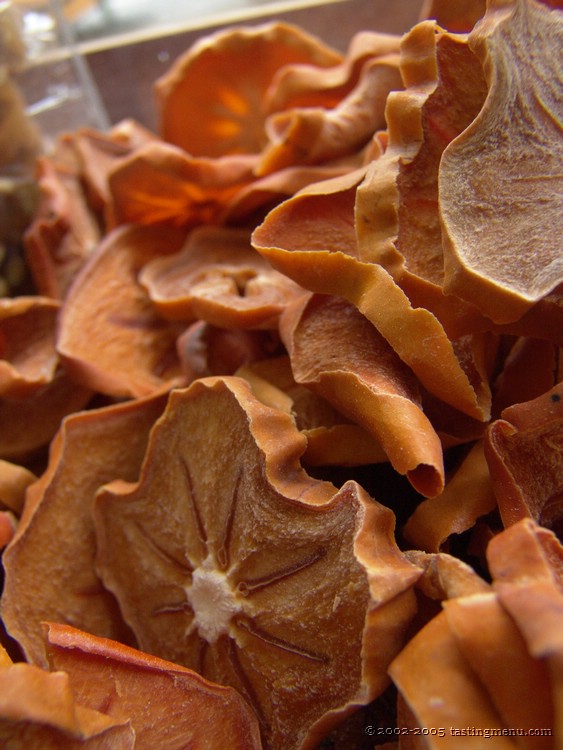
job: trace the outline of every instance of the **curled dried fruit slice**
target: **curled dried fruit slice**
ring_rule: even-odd
[[[505,323],[517,320],[536,302],[560,285],[563,279],[560,239],[563,234],[561,205],[557,187],[560,180],[563,145],[560,117],[560,56],[552,51],[561,49],[563,42],[563,13],[531,0],[494,1],[490,3],[486,15],[470,35],[469,43],[482,63],[488,78],[489,94],[480,113],[467,129],[447,147],[440,165],[440,204],[444,230],[445,290],[471,302],[495,322]]]
[[[223,328],[275,328],[280,314],[288,302],[304,292],[299,286],[275,270],[251,247],[249,230],[217,227],[198,227],[191,232],[186,243],[178,253],[150,261],[139,274],[139,281],[147,290],[157,309],[164,317],[189,321],[199,319]]]
[[[323,295],[310,295],[288,306],[282,317],[280,332],[290,356],[296,382],[305,384],[330,402],[341,413],[367,430],[384,449],[397,472],[407,475],[412,485],[422,494],[432,497],[443,491],[444,473],[441,442],[421,408],[418,384],[413,374],[374,326],[351,304],[340,298]],[[335,327],[340,333],[339,345],[335,350],[334,341]]]
[[[275,73],[285,65],[299,63],[309,63],[323,67],[332,66],[341,62],[342,55],[299,28],[282,22],[274,22],[254,27],[241,27],[218,32],[199,41],[174,63],[166,75],[162,76],[156,84],[156,91],[160,105],[160,131],[164,140],[181,147],[190,154],[215,157],[236,153],[260,153],[265,141],[263,126],[265,114],[264,103]]]
[[[183,232],[169,228],[142,227],[132,225],[116,229],[107,236],[75,281],[61,312],[57,346],[61,359],[79,382],[105,394],[119,397],[144,396],[180,380],[180,370],[175,350],[176,339],[180,332],[176,327],[158,316],[148,296],[138,282],[138,274],[143,265],[158,256],[177,251],[185,239]]]
[[[356,87],[332,110],[321,107],[304,107],[276,113],[268,118],[265,126],[269,141],[263,150],[256,168],[257,175],[263,175],[298,164],[317,164],[346,156],[360,150],[368,143],[374,132],[385,125],[384,111],[389,91],[402,87],[397,54],[367,61]]]
[[[258,721],[236,690],[209,682],[193,671],[146,654],[105,638],[99,638],[67,626],[47,624],[47,651],[51,669],[65,672],[80,704],[89,708],[101,710],[117,720],[129,720],[135,733],[135,749],[167,748],[171,750],[190,747],[214,750],[261,750]]]
[[[256,161],[255,157],[235,155],[216,158],[195,157],[167,143],[156,141],[136,150],[118,164],[108,177],[111,200],[107,210],[109,226],[131,223],[148,225],[166,223],[172,226],[192,227],[201,224],[218,222],[224,210],[225,205],[254,179],[252,170]]]
[[[112,595],[104,589],[94,569],[95,541],[90,507],[98,487],[116,478],[135,480],[138,476],[150,429],[165,407],[165,396],[157,396],[70,415],[63,423],[51,446],[49,464],[40,479],[28,489],[26,507],[16,537],[3,556],[5,583],[1,601],[3,621],[10,633],[18,642],[29,661],[45,666],[44,643],[41,621],[48,620],[71,624],[98,635],[129,641],[132,636],[124,624]]]
[[[143,650],[196,669],[208,679],[238,688],[258,714],[266,748],[311,749],[338,720],[377,695],[387,684],[386,666],[403,641],[404,629],[413,614],[412,586],[420,571],[400,554],[393,537],[394,515],[367,495],[352,481],[337,492],[331,484],[310,478],[298,464],[306,442],[287,413],[261,405],[241,378],[208,378],[171,393],[167,410],[154,429],[139,483],[113,483],[98,493],[95,511],[99,547],[98,568],[106,585],[116,594],[124,615],[135,632]]]
[[[28,486],[38,479],[33,472],[23,466],[0,459],[0,506],[13,511],[16,515],[20,516],[24,503],[26,490]]]
[[[23,663],[18,663],[0,668],[0,745],[11,750],[132,750],[135,746],[135,733],[127,720],[113,719],[101,712],[80,705],[75,698],[68,675],[63,672],[47,672],[35,666]]]
[[[300,107],[319,106],[329,108],[336,106],[356,85],[364,65],[370,59],[387,56],[399,51],[401,36],[368,30],[357,31],[352,37],[344,59],[339,64],[326,68],[304,63],[286,65],[277,72],[266,96],[266,111],[275,112]]]
[[[311,291],[338,296],[352,302],[383,336],[429,391],[466,414],[481,420],[488,418],[490,406],[490,391],[488,385],[472,364],[468,373],[463,368],[466,357],[458,359],[454,346],[438,319],[427,309],[414,306],[389,273],[380,264],[360,261],[357,256],[354,211],[356,190],[366,171],[361,169],[342,177],[328,180],[305,189],[270,212],[263,223],[253,232],[252,241],[257,250],[268,258],[272,265]]]
[[[443,492],[437,497],[422,502],[417,508],[404,527],[403,532],[409,542],[420,549],[432,552],[438,552],[451,535],[463,533],[473,526],[478,518],[492,511],[497,505],[484,452],[483,441],[479,441],[472,448],[447,483]]]
[[[27,262],[32,274],[35,286],[40,294],[58,299],[64,298],[74,278],[100,241],[100,229],[93,211],[90,206],[81,181],[81,165],[72,140],[62,139],[56,145],[53,153],[38,160],[37,177],[41,199],[35,218],[24,237]]]
[[[38,391],[53,379],[58,363],[58,357],[55,350],[55,327],[60,305],[54,300],[40,296],[0,299],[0,392],[1,396],[24,397]]]
[[[502,412],[501,419],[495,420],[488,428],[485,440],[486,457],[501,516],[506,527],[526,516],[549,528],[558,528],[563,519],[563,382],[533,400],[509,407]]]

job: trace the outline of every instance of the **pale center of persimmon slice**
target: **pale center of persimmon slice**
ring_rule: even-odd
[[[199,634],[211,644],[215,643],[221,635],[228,634],[230,623],[233,617],[241,611],[242,607],[240,602],[235,599],[232,588],[225,574],[217,568],[210,554],[197,569],[193,572],[191,584],[186,587],[186,594],[194,614],[192,628],[197,628]]]

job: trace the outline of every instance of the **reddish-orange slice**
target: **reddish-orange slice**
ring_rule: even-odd
[[[135,749],[179,750],[185,748],[220,750],[261,750],[258,722],[248,706],[235,690],[212,683],[190,670],[143,653],[108,639],[96,637],[67,626],[48,624],[47,629],[47,651],[51,669],[65,672],[80,704],[94,710],[102,711],[118,721],[130,721],[135,734]]]
[[[209,378],[172,392],[166,412],[154,428],[140,481],[134,485],[117,481],[98,493],[95,514],[98,537],[98,568],[106,585],[114,592],[143,650],[195,669],[208,679],[236,687],[257,711],[266,748],[312,750],[332,726],[358,706],[370,701],[387,685],[386,667],[403,642],[404,629],[412,615],[412,586],[420,572],[399,551],[393,537],[394,515],[350,481],[338,492],[331,484],[310,478],[298,464],[306,443],[287,413],[261,405],[241,378]]]
[[[112,719],[104,713],[87,708],[77,703],[68,676],[63,672],[50,673],[34,666],[22,662],[0,668],[0,745],[11,750],[132,750],[135,746],[135,734],[128,721]]]
[[[160,132],[165,141],[179,146],[192,155],[216,157],[234,153],[260,153],[265,141],[264,128],[265,102],[273,77],[283,66],[298,63],[308,63],[323,67],[334,66],[342,61],[343,56],[300,28],[281,22],[274,22],[254,27],[243,27],[224,30],[203,38],[182,55],[155,86],[160,106]]]

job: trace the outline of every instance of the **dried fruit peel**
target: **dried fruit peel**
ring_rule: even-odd
[[[339,493],[331,484],[309,478],[298,464],[306,443],[287,414],[264,406],[253,397],[247,384],[239,378],[208,378],[171,394],[168,409],[155,427],[139,484],[113,483],[98,494],[95,513],[99,545],[98,568],[107,587],[114,592],[143,650],[194,668],[213,681],[236,686],[257,711],[266,745],[272,748],[312,748],[341,716],[376,696],[387,683],[386,665],[399,648],[413,610],[412,585],[421,571],[404,560],[393,539],[394,514],[367,497],[358,485],[349,482]],[[209,465],[222,466],[219,472],[209,473]]]

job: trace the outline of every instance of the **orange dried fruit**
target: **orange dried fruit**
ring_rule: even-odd
[[[256,158],[252,156],[236,155],[219,158],[195,157],[170,144],[158,140],[134,151],[118,163],[108,177],[111,200],[106,213],[109,226],[131,223],[148,225],[165,223],[175,227],[189,227],[209,223],[217,223],[221,218],[227,204],[254,179],[253,174]]]
[[[527,517],[549,528],[559,528],[563,517],[563,382],[535,399],[508,407],[501,413],[501,418],[493,421],[487,430],[485,438],[485,453],[493,486],[504,525],[508,526],[523,518]]]
[[[63,672],[47,672],[36,666],[24,663],[17,663],[0,668],[0,745],[11,750],[132,750],[135,746],[135,734],[128,721],[114,720],[104,713],[84,707],[77,702],[67,674]]]
[[[259,175],[264,175],[298,164],[320,164],[358,152],[369,142],[374,132],[385,125],[385,106],[389,92],[402,87],[397,54],[366,61],[356,87],[331,110],[319,106],[295,108],[270,115],[266,121],[265,126],[268,142],[263,149],[255,171]]]
[[[364,180],[358,187],[355,206],[359,254],[362,260],[381,264],[390,272],[416,306],[426,307],[438,317],[452,338],[474,329],[480,318],[477,309],[452,296],[445,298],[442,289],[444,272],[443,267],[442,233],[439,212],[438,171],[443,150],[452,139],[468,125],[479,111],[486,94],[486,86],[480,65],[469,48],[465,37],[447,33],[428,20],[415,26],[402,40],[400,68],[406,89],[389,94],[386,110],[388,141],[384,154],[371,162]]]
[[[205,378],[171,393],[167,410],[154,428],[140,480],[135,484],[115,482],[98,492],[95,510],[98,540],[98,568],[106,586],[113,591],[143,650],[199,671],[205,678],[237,688],[257,712],[265,748],[313,748],[340,719],[378,695],[387,684],[386,666],[402,644],[405,628],[413,614],[412,585],[421,571],[406,561],[393,539],[394,514],[370,498],[352,481],[338,491],[329,483],[309,478],[298,463],[306,442],[287,413],[261,405],[241,378]]]
[[[22,296],[14,298],[0,299],[0,396],[24,397],[38,391],[53,379],[58,365],[58,357],[55,350],[55,330],[60,304],[52,299],[39,296]]]
[[[138,281],[138,275],[143,265],[158,256],[177,252],[184,240],[184,233],[169,227],[146,227],[129,225],[110,232],[77,278],[65,301],[60,315],[57,348],[64,365],[77,381],[99,392],[118,397],[134,397],[143,396],[182,381],[180,369],[175,348],[180,329],[160,317],[156,312],[149,297]]]
[[[29,661],[46,666],[41,622],[46,620],[68,623],[94,634],[129,642],[131,636],[123,622],[113,596],[104,589],[94,569],[96,549],[91,507],[96,492],[101,485],[117,478],[133,481],[138,477],[150,430],[166,404],[165,395],[75,413],[65,419],[51,446],[48,466],[39,479],[28,488],[26,507],[15,538],[3,556],[5,579],[1,603],[2,618],[11,636],[16,639]]]
[[[191,232],[184,246],[177,253],[156,259],[146,264],[139,275],[139,281],[146,289],[157,310],[166,318],[191,321],[199,319],[223,328],[276,328],[279,315],[290,300],[305,292],[299,286],[272,268],[262,256],[250,245],[250,230],[224,227],[198,227]]]
[[[40,294],[58,299],[64,298],[74,278],[100,241],[101,233],[96,217],[88,202],[81,179],[81,165],[71,140],[62,139],[55,144],[53,152],[38,159],[36,179],[40,190],[40,203],[33,220],[24,237],[26,261],[31,273],[35,287]]]
[[[478,441],[469,451],[453,475],[449,477],[443,492],[437,497],[426,500],[419,504],[403,528],[403,534],[410,544],[422,550],[437,552],[442,549],[453,534],[461,534],[473,527],[477,519],[489,513],[497,507],[497,503],[484,451],[483,441]]]
[[[62,368],[58,367],[51,382],[33,394],[22,398],[0,397],[0,458],[15,461],[23,461],[30,459],[46,446],[56,433],[64,416],[85,408],[92,397],[92,390],[79,384]]]
[[[255,154],[260,152],[265,142],[263,123],[266,114],[265,103],[274,75],[287,64],[308,63],[321,67],[332,66],[341,62],[343,56],[300,28],[283,22],[272,22],[253,27],[232,28],[209,35],[197,42],[173,64],[167,73],[158,80],[155,87],[159,105],[160,119],[159,131],[164,140],[175,145],[196,156],[219,157],[228,154]]]
[[[294,376],[297,382],[304,384],[325,398],[342,414],[368,431],[383,448],[396,471],[407,476],[412,485],[422,494],[432,497],[441,493],[444,482],[444,472],[441,442],[422,410],[418,385],[413,374],[374,326],[350,303],[340,298],[323,295],[309,295],[290,305],[281,317],[280,332],[290,356]],[[334,347],[335,325],[340,332],[339,347]]]
[[[47,651],[51,670],[65,672],[80,704],[91,709],[102,711],[117,721],[129,721],[135,733],[135,748],[139,750],[157,747],[161,750],[190,747],[211,750],[261,750],[258,721],[236,690],[209,682],[195,672],[104,638],[99,638],[70,627],[49,623],[46,628]]]
[[[369,30],[355,32],[350,41],[344,59],[339,63],[330,67],[320,67],[314,64],[298,63],[286,65],[276,73],[267,93],[266,100],[266,111],[277,112],[298,107],[318,107],[333,108],[356,86],[365,63],[370,59],[388,56],[399,52],[401,36],[397,34],[390,34]]]
[[[252,244],[278,269],[310,291],[342,297],[352,303],[376,328],[431,393],[468,415],[482,421],[488,419],[491,398],[488,384],[471,364],[469,373],[462,368],[466,358],[458,359],[454,346],[438,319],[427,309],[413,306],[389,273],[380,264],[364,262],[358,259],[354,223],[354,208],[356,189],[366,170],[359,170],[348,175],[312,185],[272,210],[261,225],[253,231]]]
[[[562,143],[560,122],[559,57],[552,52],[561,48],[563,37],[563,14],[533,0],[494,1],[489,3],[486,15],[471,33],[469,43],[486,72],[489,92],[482,109],[470,126],[449,145],[443,155],[440,166],[440,206],[444,233],[445,293],[455,294],[472,303],[496,323],[509,323],[519,319],[532,305],[562,284],[563,276],[559,238],[562,232],[560,203],[554,186],[559,179],[562,154]],[[561,327],[561,309],[554,311]]]

